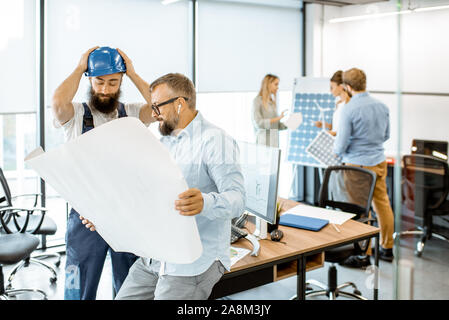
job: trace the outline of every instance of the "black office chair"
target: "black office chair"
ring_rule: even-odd
[[[45,301],[48,297],[44,291],[37,289],[9,289],[4,286],[3,264],[14,264],[28,258],[32,252],[36,249],[39,244],[39,241],[37,237],[27,233],[26,230],[29,219],[30,212],[28,210],[24,223],[24,228],[17,233],[0,234],[0,299],[5,300],[10,300],[10,297],[14,297],[20,294],[33,292],[32,293],[39,293]],[[11,211],[7,208],[0,208],[0,230],[4,229],[6,225],[5,220],[11,217]]]
[[[403,156],[402,204],[404,209],[414,212],[415,216],[422,216],[424,225],[416,230],[401,231],[399,236],[406,235],[413,235],[422,236],[416,245],[415,255],[421,258],[426,240],[434,237],[445,241],[449,241],[447,237],[433,232],[433,217],[438,216],[449,215],[449,202],[448,198],[449,190],[449,171],[447,162],[431,156],[414,154]],[[395,233],[394,235],[395,239],[399,235]]]
[[[29,194],[12,197],[7,181],[0,167],[0,186],[3,191],[3,197],[0,198],[0,208],[8,207],[12,209],[5,215],[3,223],[5,224],[0,232],[5,233],[13,233],[22,230],[26,223],[27,226],[25,232],[35,235],[53,235],[57,232],[57,227],[54,221],[49,217],[44,214],[48,211],[44,208],[38,208],[37,205],[38,198],[42,194]],[[54,284],[57,280],[57,269],[60,265],[61,257],[58,253],[45,253],[37,255],[28,256],[19,264],[15,267],[8,278],[8,288],[12,287],[11,283],[15,275],[22,267],[26,267],[31,263],[37,264],[46,267],[51,273],[50,282]],[[18,208],[13,206],[13,200],[23,197],[29,197],[31,196],[35,197],[34,204],[31,208]],[[51,257],[58,259],[55,264],[50,263],[42,260]],[[27,212],[27,216],[23,216],[23,212]],[[35,214],[35,212],[39,212],[42,214]]]
[[[353,219],[361,222],[371,224],[376,220],[370,217],[370,211],[372,199],[376,182],[376,174],[369,170],[357,167],[347,166],[330,166],[325,171],[324,176],[319,195],[319,207],[328,208],[356,214]],[[326,285],[316,280],[310,280],[305,283],[309,286],[312,285],[318,286],[321,290],[307,292],[306,297],[325,295],[331,300],[335,300],[338,296],[342,296],[364,300],[368,300],[361,293],[353,282],[347,282],[337,286],[337,270],[335,264],[343,261],[349,257],[355,255],[364,255],[368,249],[370,241],[367,240],[339,247],[325,252],[325,261],[332,263],[328,270],[328,284]],[[353,287],[353,293],[342,291],[345,287]]]

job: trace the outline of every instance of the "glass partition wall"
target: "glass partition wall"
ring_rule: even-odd
[[[393,264],[382,264],[379,272],[380,286],[391,288],[389,298],[406,299],[447,299],[449,295],[449,285],[438,280],[447,278],[449,260],[447,240],[449,207],[444,198],[444,186],[432,185],[438,177],[431,177],[417,171],[410,173],[410,167],[404,163],[404,156],[415,154],[425,154],[447,163],[447,143],[449,139],[447,124],[449,113],[449,82],[445,79],[449,64],[446,58],[449,52],[449,40],[446,35],[449,25],[449,1],[393,0],[340,8],[328,6],[317,8],[322,19],[320,31],[322,56],[316,56],[315,73],[330,77],[334,71],[358,67],[367,73],[367,88],[371,95],[383,102],[389,107],[391,128],[390,139],[384,144],[385,152],[390,163],[387,181],[390,199],[395,215],[395,240],[394,251],[395,259]],[[383,280],[388,275],[394,281],[387,283]],[[434,235],[428,232],[429,228],[433,229]],[[427,232],[427,236],[422,236],[421,231]],[[418,168],[418,162],[414,162],[414,167]]]
[[[5,0],[0,3],[0,58],[3,63],[0,85],[0,167],[3,171],[13,194],[26,194],[39,192],[39,180],[36,174],[25,165],[24,159],[27,154],[37,147],[37,137],[38,107],[37,98],[38,86],[37,49],[38,37],[36,33],[38,3],[34,1],[20,0]],[[35,198],[21,200],[23,205]]]

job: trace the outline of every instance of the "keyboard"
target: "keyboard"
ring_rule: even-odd
[[[233,225],[231,225],[231,237],[230,242],[231,244],[237,241],[241,238],[243,238],[247,236],[248,234],[248,232]]]

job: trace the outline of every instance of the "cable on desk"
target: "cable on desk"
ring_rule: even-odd
[[[274,241],[270,239],[261,239],[259,240],[264,240],[273,242],[282,243],[286,245],[287,243],[284,241]]]

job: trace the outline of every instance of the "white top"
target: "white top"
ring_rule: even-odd
[[[336,102],[336,108],[333,114],[332,123],[332,130],[333,132],[337,132],[341,111],[343,108],[346,102],[339,100],[337,101]]]
[[[82,134],[82,130],[84,111],[83,103],[73,102],[74,112],[74,117],[68,121],[63,125],[60,124],[56,118],[53,121],[55,127],[58,128],[62,127],[64,129],[64,133],[66,141],[74,139]],[[91,111],[93,119],[94,127],[97,127],[105,123],[118,118],[118,112],[116,109],[114,112],[107,114],[102,113],[97,110],[91,108]],[[125,104],[125,110],[127,115],[133,117],[139,118],[140,110],[146,103],[132,103],[128,104]]]

